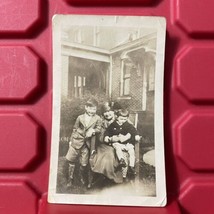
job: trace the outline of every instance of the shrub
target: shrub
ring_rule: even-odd
[[[107,96],[103,94],[99,94],[93,95],[89,94],[85,94],[82,98],[75,98],[69,99],[64,97],[63,96],[61,101],[60,124],[60,139],[64,141],[67,141],[71,134],[73,127],[74,124],[78,115],[82,114],[84,113],[85,105],[86,101],[90,98],[93,98],[97,100],[99,104],[97,112],[100,116],[100,106],[107,100]]]

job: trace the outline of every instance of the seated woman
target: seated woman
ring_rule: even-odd
[[[113,147],[104,142],[104,134],[106,129],[115,119],[114,111],[112,109],[109,103],[105,103],[105,104],[102,109],[102,113],[103,119],[101,133],[98,140],[96,153],[91,156],[90,160],[90,164],[92,172],[98,173],[103,175],[115,183],[122,183],[123,181],[122,171],[118,169],[119,163],[117,158],[115,154],[115,151]]]

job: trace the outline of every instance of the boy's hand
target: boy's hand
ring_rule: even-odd
[[[79,136],[79,134],[75,128],[72,133],[72,137],[74,138],[78,138]]]
[[[112,142],[116,142],[120,141],[120,140],[119,136],[115,135],[113,135],[112,138],[111,136]]]
[[[141,140],[142,136],[138,135],[135,136],[135,141],[137,141],[137,142]]]
[[[96,154],[96,150],[92,150],[91,155],[94,156],[92,155]]]
[[[70,140],[69,143],[69,148],[71,146],[72,142]]]
[[[110,141],[111,140],[109,136],[107,136],[104,138],[104,142],[109,143]]]
[[[89,129],[86,133],[86,138],[88,138],[93,137],[91,136],[95,134],[95,130],[93,129]]]

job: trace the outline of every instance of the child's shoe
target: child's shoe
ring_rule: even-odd
[[[130,166],[129,169],[130,174],[135,176],[137,174],[135,170],[135,168]]]
[[[80,181],[82,185],[85,185],[86,183],[85,178],[86,174],[85,176],[86,167],[84,166],[80,166],[79,177],[80,175]]]
[[[125,167],[126,167],[126,163],[124,159],[122,157],[119,162],[119,166],[120,168]]]
[[[123,177],[123,183],[128,183],[129,181],[129,180],[127,177]]]
[[[66,186],[68,187],[66,188],[71,188],[73,185],[73,179],[70,178],[68,181]]]

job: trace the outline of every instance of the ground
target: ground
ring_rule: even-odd
[[[57,183],[57,193],[80,194],[93,194],[99,192],[99,194],[105,194],[112,191],[115,195],[118,191],[118,194],[123,194],[124,191],[127,192],[129,191],[130,194],[146,196],[153,196],[156,194],[155,189],[155,167],[151,165],[147,164],[143,161],[143,155],[155,148],[150,145],[143,145],[140,149],[141,153],[139,163],[139,173],[135,179],[130,179],[129,182],[121,184],[115,184],[105,177],[101,175],[97,174],[95,176],[92,188],[88,189],[87,185],[83,185],[80,181],[78,174],[79,174],[78,169],[78,164],[76,167],[75,174],[74,172],[75,178],[72,187],[67,187],[67,181],[68,173],[66,165],[66,161],[62,153],[59,158],[58,166]]]

